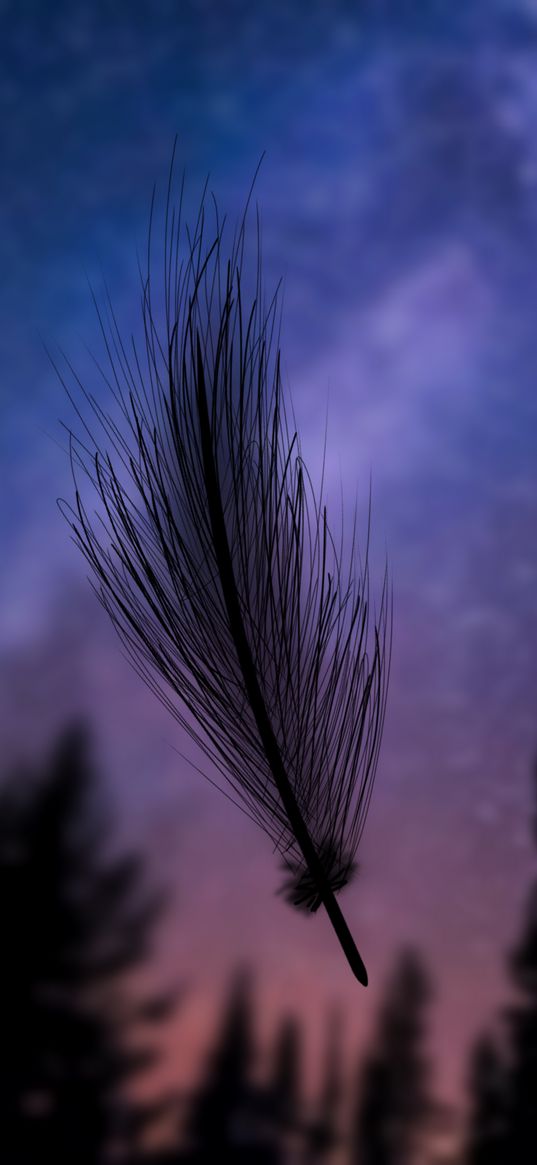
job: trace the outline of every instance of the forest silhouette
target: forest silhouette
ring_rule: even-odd
[[[418,950],[404,949],[396,959],[376,1020],[370,1046],[349,1074],[342,1061],[342,1014],[327,1014],[318,1095],[306,1097],[303,1028],[297,1018],[285,1015],[272,1035],[272,1052],[265,1075],[260,1079],[256,1054],[257,1007],[254,974],[239,969],[228,991],[201,1078],[188,1097],[173,1092],[148,1102],[138,1084],[150,1076],[160,1058],[160,1029],[178,1004],[179,992],[141,990],[135,974],[152,968],[153,942],[166,897],[153,887],[142,860],[133,853],[118,854],[102,787],[94,770],[90,733],[78,724],[65,731],[42,766],[5,774],[0,783],[0,905],[3,929],[0,968],[0,1160],[3,1165],[210,1165],[534,1165],[537,1160],[537,880],[531,889],[518,940],[507,958],[514,1001],[500,1017],[500,1038],[483,1033],[468,1057],[466,1113],[454,1113],[436,1099],[427,1041],[429,1017],[435,993],[431,975]],[[171,1132],[164,1147],[155,1149],[155,1130],[164,1125]],[[537,772],[535,768],[533,833],[537,847]]]

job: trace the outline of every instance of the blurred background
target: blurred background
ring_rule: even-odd
[[[0,5],[0,463],[0,727],[0,899],[3,917],[0,974],[0,1133],[6,1165],[52,1160],[94,1165],[111,1161],[357,1162],[368,1165],[537,1161],[537,909],[535,895],[537,789],[532,780],[537,744],[537,328],[537,9],[531,0],[361,0],[273,0],[269,6],[237,0],[3,1]],[[175,134],[178,169],[187,172],[185,207],[196,207],[206,177],[231,221],[241,210],[260,156],[266,151],[257,182],[267,283],[284,278],[283,367],[312,477],[320,473],[327,419],[326,494],[366,508],[372,480],[372,564],[378,587],[387,550],[395,596],[392,674],[377,783],[361,848],[359,877],[343,896],[345,912],[369,968],[370,988],[358,988],[323,915],[301,918],[275,893],[282,878],[268,841],[178,754],[200,763],[192,745],[131,670],[86,578],[86,568],[55,505],[72,490],[65,430],[74,415],[45,350],[65,353],[89,388],[102,393],[90,358],[103,349],[90,288],[100,300],[106,282],[122,332],[140,334],[138,257],[144,253],[153,185],[164,193]]]

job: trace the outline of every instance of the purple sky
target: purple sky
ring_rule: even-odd
[[[266,1016],[294,1007],[307,1018],[312,1048],[319,1037],[319,1015],[333,999],[345,1004],[354,1041],[369,1032],[380,988],[402,941],[418,943],[438,979],[432,1031],[442,1087],[452,1093],[465,1071],[463,1055],[473,1031],[492,1022],[508,991],[502,962],[517,931],[534,860],[529,832],[531,760],[537,745],[537,394],[535,390],[537,281],[537,8],[529,3],[473,0],[454,18],[445,4],[378,4],[314,3],[294,4],[184,4],[115,4],[114,14],[79,3],[2,5],[0,116],[3,176],[0,192],[1,327],[0,666],[5,754],[36,750],[73,709],[90,713],[125,831],[177,890],[160,951],[167,974],[192,983],[190,1002],[177,1028],[181,1072],[198,1052],[226,976],[242,958],[258,963]],[[266,840],[173,752],[191,747],[125,664],[54,504],[71,489],[58,418],[72,419],[42,345],[65,350],[80,370],[90,370],[84,346],[99,352],[98,330],[86,279],[99,287],[105,275],[124,331],[138,328],[137,250],[144,246],[152,184],[164,186],[175,132],[194,202],[206,173],[230,217],[239,211],[260,154],[267,150],[258,183],[268,281],[285,276],[283,359],[310,471],[319,472],[328,399],[328,492],[338,506],[340,478],[351,505],[356,487],[364,499],[372,472],[374,551],[379,564],[387,546],[396,595],[392,682],[376,789],[360,853],[363,872],[343,900],[373,982],[367,994],[357,989],[324,918],[301,920],[273,893],[281,877]]]

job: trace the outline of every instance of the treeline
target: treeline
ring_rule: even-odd
[[[91,761],[88,733],[78,727],[64,734],[41,771],[7,774],[0,784],[0,1160],[3,1165],[216,1165],[532,1165],[537,1161],[537,882],[531,894],[521,936],[509,964],[518,1003],[505,1013],[501,1043],[484,1033],[471,1055],[468,1073],[468,1117],[461,1135],[433,1094],[432,1067],[425,1048],[433,985],[419,953],[408,949],[399,956],[378,1015],[372,1045],[349,1078],[342,1061],[341,1015],[328,1016],[319,1094],[312,1099],[305,1096],[303,1031],[294,1016],[284,1018],[276,1034],[265,1079],[259,1080],[255,1055],[256,1002],[252,976],[241,972],[232,985],[202,1079],[192,1096],[172,1094],[148,1101],[141,1086],[159,1061],[160,1027],[171,1017],[179,999],[167,990],[148,995],[136,986],[138,973],[150,965],[156,926],[164,905],[163,897],[149,884],[142,861],[134,854],[118,855]],[[168,1130],[168,1147],[157,1152],[150,1147],[164,1127]]]

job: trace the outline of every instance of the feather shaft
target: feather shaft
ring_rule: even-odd
[[[367,971],[339,905],[329,885],[286,773],[282,757],[260,687],[241,612],[226,529],[217,469],[213,453],[212,429],[208,409],[205,376],[200,338],[197,334],[197,370],[196,399],[200,432],[200,441],[209,515],[215,554],[229,624],[247,694],[270,769],[293,832],[347,960],[357,980],[366,987],[368,982]]]

